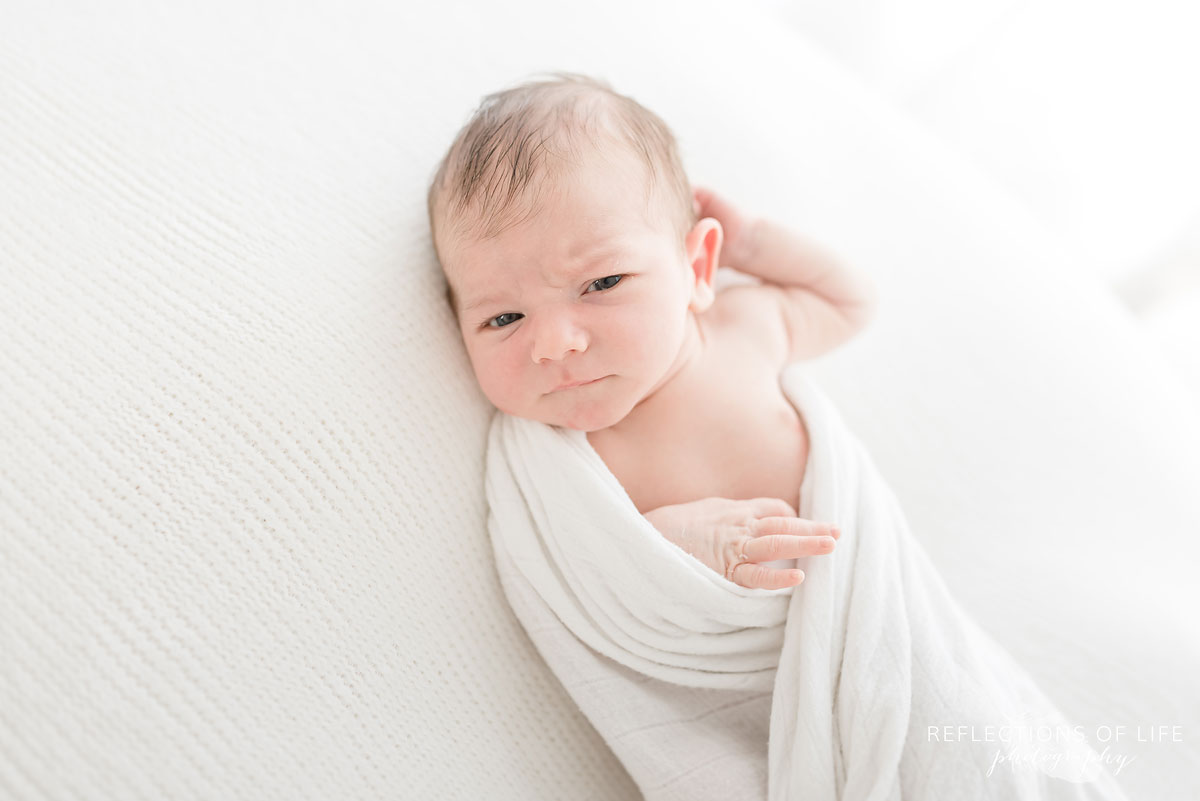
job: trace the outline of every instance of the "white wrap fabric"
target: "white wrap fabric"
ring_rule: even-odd
[[[780,375],[781,386],[806,423],[812,448],[797,508],[801,517],[838,523],[843,533],[835,553],[799,559],[807,579],[795,590],[750,589],[731,583],[661,536],[639,511],[581,432],[496,413],[490,431],[486,474],[490,532],[506,596],[541,654],[628,769],[647,799],[757,798],[782,799],[1126,799],[1091,747],[1071,735],[1071,726],[1020,665],[964,614],[909,529],[899,502],[827,396],[793,363]]]

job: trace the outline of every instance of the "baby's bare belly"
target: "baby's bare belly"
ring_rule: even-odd
[[[808,444],[805,430],[793,407],[781,396],[781,404],[757,403],[740,410],[726,409],[726,416],[695,421],[696,427],[672,432],[664,429],[651,445],[631,450],[622,471],[614,473],[642,513],[664,505],[683,503],[710,497],[745,499],[764,497],[780,498],[798,511],[799,493],[807,462]]]
[[[650,424],[639,435],[606,441],[602,436],[588,435],[596,450],[630,496],[637,509],[643,514],[660,506],[684,503],[711,497],[746,499],[762,497],[780,498],[800,513],[799,494],[808,461],[809,443],[804,423],[779,388],[777,378],[772,384],[762,383],[754,390],[742,384],[734,402],[734,381],[726,385],[724,402],[703,406],[705,413],[694,413]],[[788,569],[796,567],[796,559],[783,559],[763,563],[767,568]]]
[[[779,385],[781,365],[771,363],[763,354],[764,348],[734,321],[714,315],[704,326],[706,337],[702,354],[614,428],[588,433],[588,439],[642,514],[659,507],[715,497],[742,500],[763,497],[780,498],[800,514],[799,495],[808,462],[810,446],[806,425]],[[772,567],[793,567],[795,559],[766,563]]]
[[[588,439],[643,514],[657,507],[715,497],[738,499],[769,497],[782,499],[798,512],[799,492],[808,460],[809,444],[805,424],[779,386],[779,369],[740,350],[715,349],[692,371],[661,391],[635,419],[627,418],[619,435],[611,431],[592,432]]]

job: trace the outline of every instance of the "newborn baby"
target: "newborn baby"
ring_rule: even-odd
[[[659,117],[595,79],[559,72],[553,78],[490,95],[460,132],[437,171],[429,191],[428,208],[435,249],[447,279],[447,293],[479,385],[491,402],[506,414],[582,431],[642,514],[666,537],[729,580],[749,588],[784,589],[804,580],[792,559],[831,552],[839,533],[832,521],[801,520],[793,507],[808,463],[808,431],[778,383],[786,364],[825,353],[863,329],[874,311],[874,287],[779,224],[742,215],[726,198],[688,183],[672,133]],[[713,292],[719,262],[762,281]]]

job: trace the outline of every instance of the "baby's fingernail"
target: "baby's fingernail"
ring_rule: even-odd
[[[831,526],[831,536],[836,538],[840,537],[840,529],[836,526]]]
[[[803,571],[799,570],[794,570],[790,572],[793,581],[799,582],[803,581],[805,575]]]

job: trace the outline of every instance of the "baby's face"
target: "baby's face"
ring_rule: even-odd
[[[694,301],[699,298],[697,312],[706,307],[711,273],[697,290],[693,256],[706,248],[695,230],[681,243],[664,220],[646,220],[642,213],[642,187],[625,177],[630,173],[593,159],[545,202],[541,211],[492,240],[454,243],[442,250],[445,267],[459,298],[460,329],[480,387],[496,407],[512,415],[584,431],[607,428],[621,421],[637,403],[663,382],[681,351]],[[562,384],[585,381],[585,385],[563,388]]]

